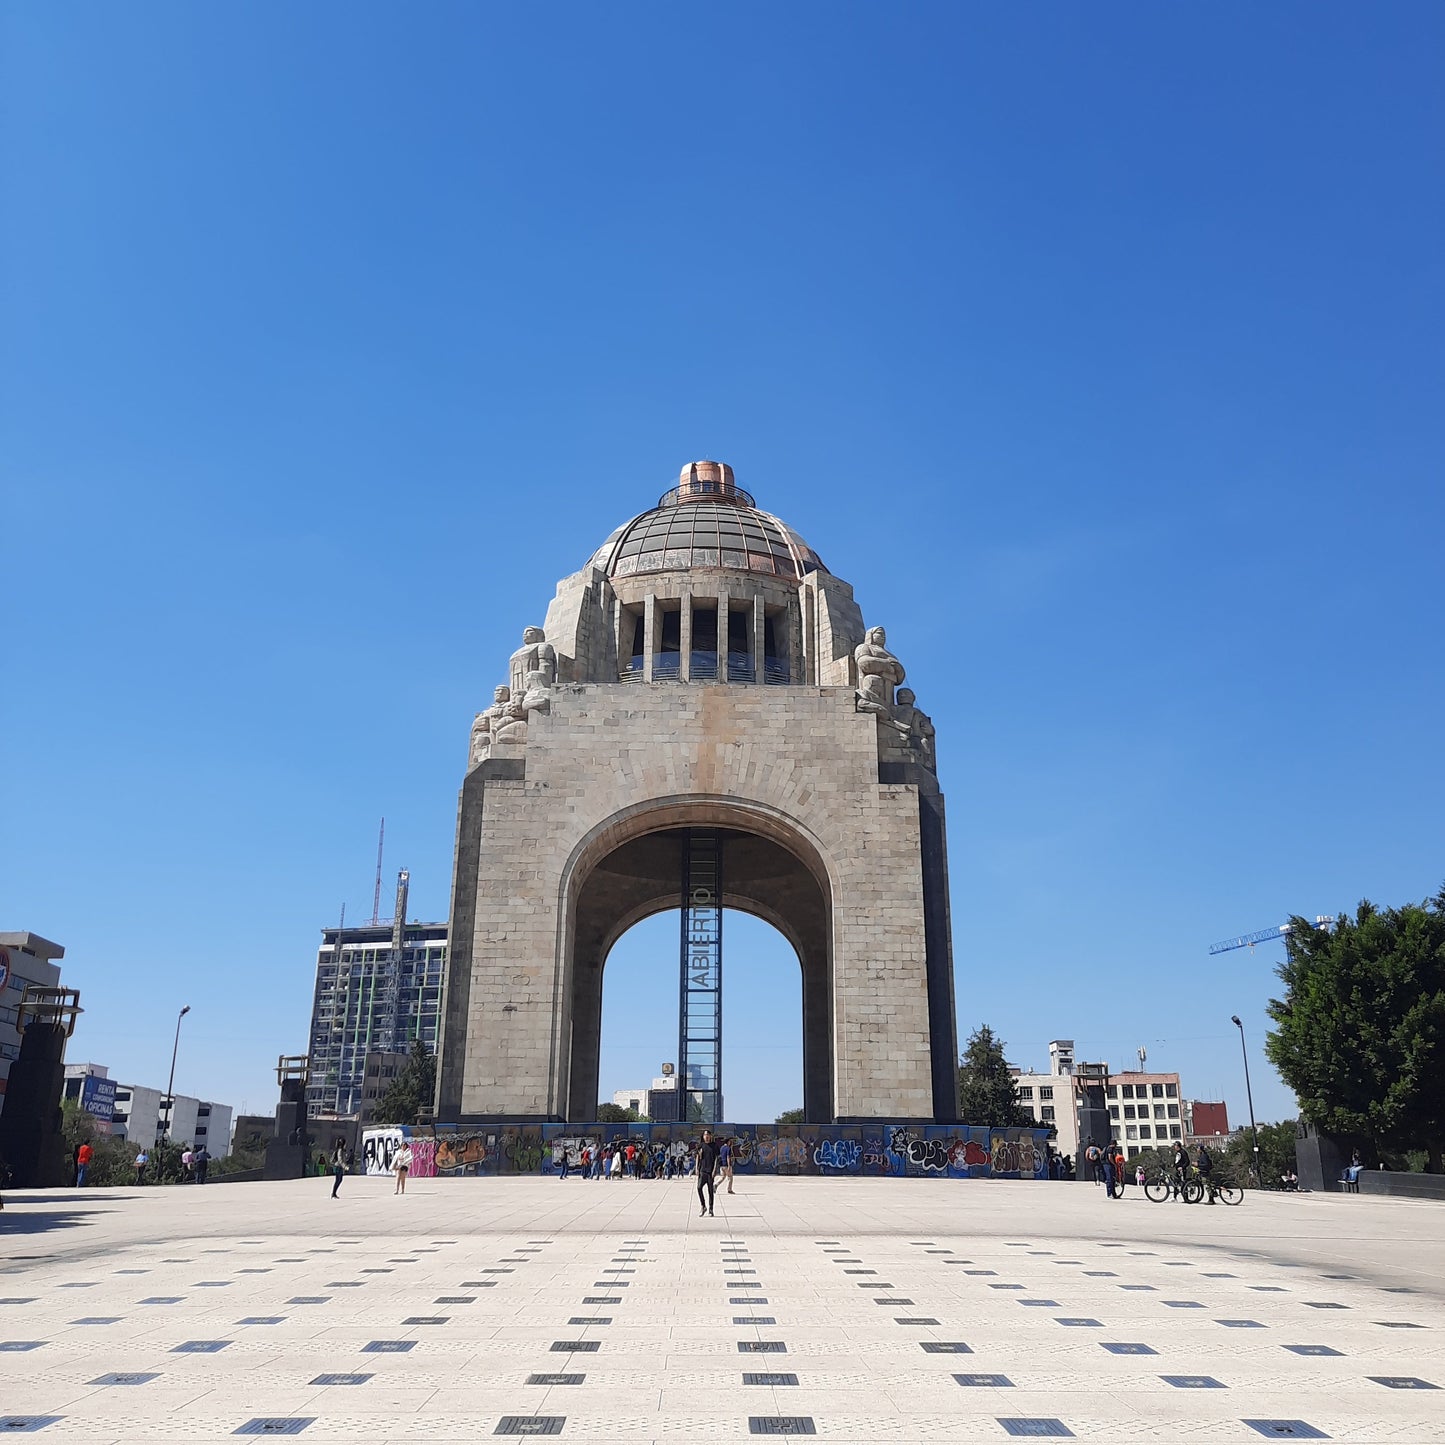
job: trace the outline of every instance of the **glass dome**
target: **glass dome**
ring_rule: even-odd
[[[589,563],[615,577],[698,568],[724,568],[795,578],[814,571],[828,571],[816,553],[781,520],[754,507],[752,497],[734,485],[730,466],[703,462],[684,468],[680,484],[663,497],[659,505],[617,528],[593,555]]]

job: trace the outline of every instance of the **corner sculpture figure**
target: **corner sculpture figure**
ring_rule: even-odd
[[[902,684],[906,674],[899,660],[887,649],[885,628],[879,626],[868,629],[864,640],[853,652],[858,674],[857,704],[858,710],[871,712],[887,717],[892,716],[894,689]]]
[[[776,926],[795,951],[801,975],[804,1120],[811,1124],[951,1124],[957,1119],[957,1054],[944,802],[936,774],[936,737],[880,627],[866,628],[852,588],[783,520],[758,508],[725,463],[690,462],[659,502],[616,528],[579,569],[559,582],[542,626],[527,626],[491,704],[474,717],[458,812],[449,941],[438,1046],[435,1119],[464,1128],[596,1120],[604,973],[610,950],[634,923],[668,910],[680,919],[680,971],[657,985],[682,991],[677,1082],[654,1102],[699,1125],[724,1119],[722,1000],[726,909],[748,912]]]

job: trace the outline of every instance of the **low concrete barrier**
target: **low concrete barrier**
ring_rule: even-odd
[[[1410,1198],[1445,1200],[1445,1175],[1379,1170],[1363,1170],[1358,1178],[1359,1192],[1363,1194]]]

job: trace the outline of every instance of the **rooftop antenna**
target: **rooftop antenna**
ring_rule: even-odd
[[[374,927],[380,925],[379,913],[382,884],[382,872],[385,820],[382,816],[379,832],[372,917],[370,924]]]
[[[1139,1063],[1140,1072],[1144,1072],[1144,1067],[1147,1057],[1147,1050],[1145,1046],[1141,1046],[1136,1050]]]

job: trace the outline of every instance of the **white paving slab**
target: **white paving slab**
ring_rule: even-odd
[[[229,1439],[254,1419],[304,1421],[305,1439],[433,1442],[493,1438],[503,1417],[564,1418],[558,1439],[609,1441],[751,1440],[750,1418],[805,1417],[820,1440],[845,1441],[1008,1441],[1008,1421],[1056,1421],[1077,1439],[1257,1442],[1265,1438],[1445,1442],[1445,1210],[1431,1203],[1334,1196],[1251,1196],[1238,1208],[1107,1200],[1089,1184],[750,1178],[703,1219],[686,1181],[589,1181],[576,1179],[414,1180],[399,1199],[387,1180],[348,1179],[334,1202],[328,1180],[9,1195],[0,1222],[0,1434],[21,1433],[7,1421],[53,1418],[36,1436],[87,1443]],[[1246,1421],[1302,1421],[1322,1435],[1263,1433]],[[795,1376],[797,1384],[744,1384],[748,1374]],[[1404,1378],[1443,1388],[1393,1388],[1377,1381]],[[100,1383],[112,1375],[154,1376],[138,1383]],[[317,1383],[325,1375],[368,1377],[356,1383]],[[576,1384],[531,1379],[582,1375]]]

